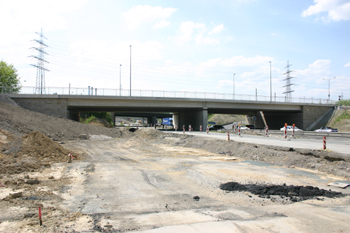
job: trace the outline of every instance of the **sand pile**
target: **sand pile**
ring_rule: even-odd
[[[4,151],[2,155],[0,155],[0,173],[5,174],[17,174],[23,172],[32,172],[46,167],[50,167],[50,162],[66,162],[68,158],[69,151],[61,146],[60,145],[41,133],[36,131],[15,140],[5,145],[2,150]],[[72,153],[74,159],[78,159],[78,154]]]

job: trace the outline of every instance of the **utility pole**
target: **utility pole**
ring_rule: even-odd
[[[235,99],[235,72],[233,75],[233,99]]]
[[[271,61],[269,61],[270,65],[270,102],[272,102],[272,83],[271,68]]]
[[[40,33],[36,32],[40,37],[40,40],[34,40],[37,44],[38,42],[38,47],[32,47],[32,49],[34,49],[38,51],[38,56],[34,56],[34,55],[28,57],[32,57],[36,59],[37,59],[37,65],[33,64],[29,64],[37,68],[36,80],[36,84],[35,93],[38,94],[46,94],[45,83],[45,71],[50,71],[44,67],[44,63],[48,63],[44,58],[45,55],[49,55],[44,51],[45,47],[49,47],[43,42],[43,39],[47,39],[47,38],[43,36],[43,35],[42,28]]]
[[[131,89],[132,91],[131,86],[131,49],[132,45],[130,45],[130,97],[131,95]]]
[[[122,64],[120,64],[120,97],[121,95],[121,68]]]

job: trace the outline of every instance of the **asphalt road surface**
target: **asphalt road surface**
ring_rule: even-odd
[[[274,135],[268,137],[251,135],[246,134],[243,130],[241,137],[236,134],[230,133],[230,139],[239,142],[244,142],[248,143],[266,145],[288,147],[293,148],[312,149],[314,150],[323,149],[323,140],[317,139],[312,139],[294,138],[288,137],[287,140],[281,137],[272,136]],[[332,151],[345,154],[350,154],[350,138],[327,138],[326,143],[326,148]],[[208,134],[205,132],[191,132],[185,131],[186,134],[194,135],[202,137],[217,139],[228,140],[227,133],[211,132]],[[172,132],[162,131],[168,133],[174,133],[183,134],[183,131],[170,131]]]

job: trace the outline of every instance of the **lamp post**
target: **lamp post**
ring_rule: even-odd
[[[233,99],[235,99],[235,72],[233,75]]]
[[[131,51],[132,45],[130,45],[130,97],[131,95]]]
[[[121,68],[122,64],[120,64],[120,97],[121,95]]]
[[[271,63],[273,62],[269,61],[270,65],[270,102],[272,102],[272,83],[271,68]]]
[[[330,82],[331,80],[337,78],[335,77],[328,79],[328,99],[330,102]],[[325,80],[327,79],[322,79]]]

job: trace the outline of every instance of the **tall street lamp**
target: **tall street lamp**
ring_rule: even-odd
[[[233,75],[233,99],[235,99],[235,72]]]
[[[121,95],[121,68],[122,64],[120,64],[120,97]]]
[[[130,45],[130,97],[131,95],[131,49],[132,45]]]
[[[272,102],[272,82],[271,67],[271,63],[273,62],[269,61],[270,65],[270,102]]]
[[[337,78],[335,77],[328,79],[328,90],[329,88],[328,93],[328,99],[330,102],[330,82],[331,80]],[[322,79],[325,80],[327,79]]]

